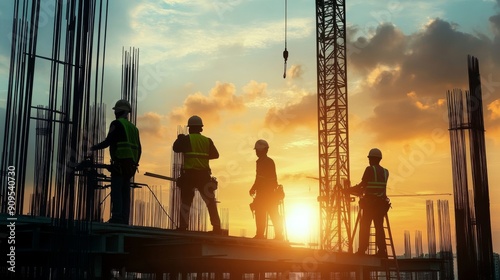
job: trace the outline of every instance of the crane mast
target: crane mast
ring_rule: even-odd
[[[316,0],[317,64],[317,84],[319,171],[319,195],[318,199],[320,206],[320,244],[322,249],[333,251],[344,252],[348,251],[351,240],[350,198],[342,193],[343,189],[349,187],[350,178],[349,163],[348,118],[347,84],[346,47],[346,32],[345,1]]]

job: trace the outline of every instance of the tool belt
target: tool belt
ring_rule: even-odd
[[[203,187],[210,191],[215,191],[218,187],[218,182],[216,178],[210,175],[210,171],[201,170],[192,171],[194,170],[187,171],[183,170],[180,176],[176,178],[176,186],[180,188],[199,188]]]
[[[387,197],[376,197],[368,196],[364,195],[359,201],[359,205],[361,209],[366,209],[370,211],[376,211],[381,214],[384,214],[388,212],[388,211],[391,207],[390,199]]]
[[[274,188],[273,192],[273,196],[276,201],[280,201],[284,199],[285,195],[283,187],[283,185],[278,185]]]
[[[137,164],[131,159],[126,158],[128,159],[121,159],[112,161],[112,165],[108,168],[112,175],[116,175],[121,176],[125,178],[132,178],[135,174],[137,170]]]

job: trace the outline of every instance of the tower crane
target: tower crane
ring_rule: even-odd
[[[349,197],[342,194],[342,190],[349,187],[350,178],[348,128],[347,76],[346,53],[346,30],[345,1],[335,0],[316,0],[317,87],[319,175],[319,193],[318,200],[320,208],[320,245],[322,249],[332,251],[347,252],[351,243],[351,228],[350,201]]]

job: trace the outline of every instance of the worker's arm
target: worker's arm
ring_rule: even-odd
[[[215,146],[212,140],[209,138],[210,145],[209,148],[209,159],[215,159],[219,158],[219,154],[218,151]]]
[[[106,139],[100,143],[97,144],[91,147],[91,149],[92,151],[104,149],[108,147],[113,143],[116,143],[117,141],[118,136],[117,133],[117,122],[120,122],[116,120],[110,124],[110,126]]]
[[[373,171],[372,169],[369,165],[365,170],[363,175],[362,178],[361,182],[354,186],[350,188],[345,189],[344,192],[345,192],[352,195],[358,196],[362,196],[367,185],[367,184],[372,176],[373,178]]]
[[[179,134],[173,144],[173,151],[178,153],[187,152],[190,147],[189,135],[181,134]]]
[[[361,182],[357,185],[364,189],[367,185],[369,181],[373,181],[374,173],[373,175],[373,170],[371,166],[367,166],[363,174]]]
[[[142,153],[142,147],[141,145],[139,131],[138,133],[138,155],[137,164],[139,164]]]

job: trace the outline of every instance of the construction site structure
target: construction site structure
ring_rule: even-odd
[[[449,128],[451,146],[455,216],[458,276],[459,279],[493,279],[494,271],[489,198],[489,192],[484,132],[483,105],[478,59],[469,55],[467,59],[468,69],[469,87],[464,96],[461,90],[457,89],[447,92]],[[472,187],[469,187],[469,177],[472,183]]]
[[[106,54],[106,26],[108,9],[106,0],[64,0],[51,7],[53,38],[49,54],[37,50],[41,0],[21,0],[14,3],[11,61],[0,177],[5,183],[14,167],[16,174],[15,198],[8,194],[13,188],[2,187],[0,201],[0,235],[3,241],[11,234],[9,226],[15,223],[16,246],[13,251],[4,241],[0,243],[2,252],[9,252],[10,260],[16,264],[14,274],[7,262],[0,266],[0,279],[109,279],[109,272],[120,277],[151,279],[258,279],[308,276],[317,279],[364,279],[370,275],[365,271],[380,271],[384,266],[384,259],[368,256],[357,256],[350,253],[351,237],[350,201],[341,191],[350,185],[347,110],[346,45],[345,3],[341,1],[316,1],[318,82],[318,128],[320,172],[321,249],[312,249],[287,242],[215,235],[204,232],[202,223],[188,232],[175,231],[178,195],[174,181],[170,182],[172,189],[171,205],[164,206],[156,194],[160,188],[134,182],[132,212],[130,226],[105,223],[105,212],[109,211],[109,177],[103,174],[106,167],[103,151],[89,155],[89,147],[104,139],[106,107],[103,102],[104,63]],[[129,100],[133,108],[130,121],[137,121],[137,96],[139,53],[135,48],[122,52],[122,81],[121,98]],[[425,262],[398,261],[399,271],[425,270],[435,271],[440,269],[440,259],[426,259]],[[26,188],[32,161],[37,161],[33,176],[36,186],[30,200],[30,190]],[[34,160],[30,152],[30,133],[37,129]],[[172,177],[179,171],[178,160],[173,166]],[[37,94],[46,86],[49,95]],[[39,66],[48,71],[35,71]],[[24,202],[32,203],[26,208]]]
[[[392,234],[389,221],[388,213],[384,214],[383,226],[385,247],[387,253],[387,257],[382,259],[382,264],[379,268],[366,269],[364,273],[364,279],[382,279],[386,280],[395,279],[400,280],[400,273],[397,256],[395,251]],[[368,254],[371,256],[375,256],[377,252],[376,237],[376,230],[373,222],[370,228],[370,234],[369,239]],[[353,233],[350,239],[353,240],[355,239],[356,231],[360,223],[362,215],[364,210],[360,208],[357,216],[353,230]],[[352,251],[352,246],[348,251]]]
[[[320,245],[323,249],[340,252],[348,252],[351,242],[351,224],[350,197],[343,194],[343,190],[350,187],[349,145],[348,122],[347,66],[346,51],[346,26],[345,1],[316,0],[317,79],[318,139],[319,177],[320,235]]]

